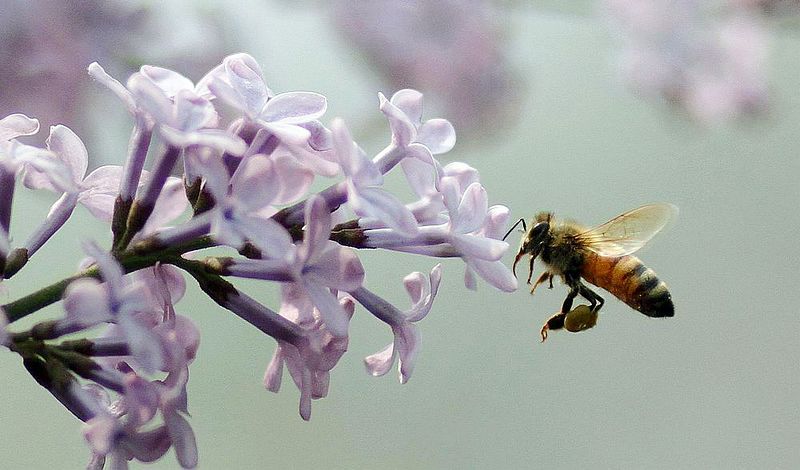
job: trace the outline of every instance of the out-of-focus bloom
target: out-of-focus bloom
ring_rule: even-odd
[[[381,376],[387,373],[394,364],[395,358],[399,358],[398,370],[400,383],[406,383],[412,374],[419,347],[419,334],[414,324],[424,318],[429,312],[436,297],[441,279],[441,265],[437,264],[431,271],[428,279],[420,272],[413,272],[404,278],[404,284],[412,303],[409,309],[403,312],[399,311],[386,302],[375,301],[375,296],[364,289],[358,291],[355,296],[365,307],[391,326],[395,341],[378,352],[365,358],[364,362],[368,372],[374,376]]]
[[[750,9],[734,7],[716,15],[709,12],[700,2],[693,0],[662,2],[651,0],[605,0],[606,10],[624,42],[620,61],[622,73],[635,89],[646,94],[659,95],[683,107],[694,117],[704,123],[711,124],[761,110],[766,106],[768,89],[766,77],[767,34],[758,16]]]
[[[338,1],[330,2],[334,18],[342,34],[363,53],[388,81],[393,88],[415,87],[424,91],[447,110],[447,115],[460,127],[475,127],[497,122],[501,114],[511,111],[509,95],[518,90],[510,66],[503,53],[505,48],[501,23],[502,10],[486,0],[464,2],[456,0],[445,0],[434,2],[415,0],[400,2],[385,0],[365,2]]]
[[[185,71],[200,74],[213,64],[212,60],[222,54],[222,36],[219,22],[192,5],[167,3],[157,6],[145,2],[85,0],[77,9],[73,3],[50,0],[34,2],[15,1],[5,2],[0,24],[0,41],[4,46],[0,51],[0,81],[3,85],[3,99],[0,103],[0,115],[22,109],[39,117],[47,124],[67,123],[74,129],[83,131],[95,122],[104,126],[109,122],[104,119],[94,121],[87,111],[95,109],[89,102],[91,87],[85,79],[84,69],[93,59],[109,64],[109,69],[118,73],[131,72],[132,57],[141,58],[148,62],[179,66]],[[168,48],[158,46],[169,44]]]

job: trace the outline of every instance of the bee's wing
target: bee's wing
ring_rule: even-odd
[[[584,246],[602,256],[611,257],[618,257],[633,253],[642,247],[657,233],[677,216],[678,208],[672,204],[664,203],[643,206],[620,215],[603,224],[579,234],[575,238]]]

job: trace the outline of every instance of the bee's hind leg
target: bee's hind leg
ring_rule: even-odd
[[[545,322],[540,331],[543,343],[547,338],[548,332],[552,330],[558,330],[564,328],[565,320],[567,315],[571,310],[574,299],[580,292],[580,284],[575,284],[570,290],[562,306],[561,311],[552,316]]]
[[[599,295],[595,292],[589,288],[583,283],[580,281],[578,287],[580,295],[587,299],[590,303],[590,307],[593,312],[597,312],[601,309],[604,304],[604,299]]]

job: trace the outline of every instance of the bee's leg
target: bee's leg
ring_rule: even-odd
[[[532,255],[530,258],[529,265],[529,274],[527,280],[527,284],[531,285],[531,279],[534,268],[534,263],[535,259]]]
[[[550,280],[550,286],[552,289],[552,281],[553,275],[546,271],[537,279],[537,280],[533,285],[530,290],[530,293],[533,294],[535,290],[538,286],[539,285],[543,283],[549,278]]]
[[[564,327],[564,323],[566,316],[571,309],[574,300],[580,291],[580,286],[577,282],[571,288],[562,306],[561,311],[557,313],[548,319],[543,326],[540,331],[543,343],[546,339],[549,331],[561,329]]]
[[[547,320],[542,327],[540,331],[541,337],[542,338],[541,342],[543,342],[547,339],[549,330],[558,330],[564,328],[565,320],[567,313],[563,312],[559,312],[554,315]]]
[[[590,303],[590,307],[593,312],[599,311],[602,307],[604,303],[604,299],[599,295],[581,282],[579,285],[579,291],[580,295],[587,299]]]
[[[574,299],[578,295],[581,290],[581,286],[580,281],[571,287],[570,291],[567,296],[562,305],[561,313],[565,314],[571,310]]]

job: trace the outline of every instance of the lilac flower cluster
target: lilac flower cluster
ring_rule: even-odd
[[[623,46],[620,56],[620,66],[623,76],[635,89],[648,95],[659,95],[685,109],[692,117],[705,124],[711,124],[763,110],[767,106],[768,90],[765,66],[767,56],[768,34],[760,14],[754,7],[757,2],[750,0],[730,0],[722,3],[723,8],[711,9],[707,3],[696,0],[680,0],[665,2],[654,0],[604,0],[605,9],[621,37]]]
[[[438,263],[426,274],[414,271],[403,280],[411,305],[402,311],[374,292],[359,259],[358,249],[383,249],[434,257],[459,257],[465,262],[465,285],[474,290],[478,276],[502,291],[514,291],[518,283],[501,259],[509,246],[501,239],[509,214],[507,207],[490,205],[477,171],[464,163],[441,164],[436,157],[453,149],[456,132],[446,119],[422,119],[422,94],[406,88],[388,98],[379,93],[379,110],[388,120],[392,140],[372,158],[354,142],[343,120],[321,123],[327,104],[324,96],[309,92],[274,93],[265,83],[259,64],[248,54],[231,55],[196,83],[173,71],[145,65],[122,85],[95,63],[89,66],[89,75],[117,96],[135,120],[124,165],[99,167],[87,175],[88,153],[80,138],[64,125],[52,126],[45,149],[22,144],[16,138],[37,133],[39,121],[17,113],[0,120],[0,280],[18,273],[69,218],[79,203],[111,226],[110,250],[89,239],[83,242],[86,258],[77,274],[0,307],[0,343],[22,356],[27,371],[84,424],[83,432],[93,455],[89,468],[102,468],[108,459],[114,468],[126,468],[128,460],[153,461],[173,447],[180,465],[189,469],[197,465],[197,448],[189,421],[186,387],[201,335],[190,318],[177,313],[175,305],[185,293],[184,271],[212,300],[276,340],[277,348],[267,366],[263,384],[270,392],[280,390],[284,365],[300,392],[300,416],[309,420],[312,400],[327,396],[331,372],[347,349],[349,324],[358,305],[391,328],[393,342],[364,361],[370,375],[385,375],[397,361],[402,383],[412,376],[420,340],[416,324],[429,313],[440,286],[442,268]],[[11,242],[10,214],[17,179],[29,188],[53,191],[61,195],[46,217],[21,246]],[[236,277],[276,282],[282,293],[277,312],[234,286]],[[8,332],[7,325],[62,300],[64,316],[39,323],[25,331]],[[417,199],[405,202],[383,187],[384,175],[397,166],[401,169]],[[317,177],[332,178],[332,184],[316,194],[308,190]],[[232,255],[203,257],[202,250],[227,246]],[[86,338],[64,340],[64,336],[84,333]]]

